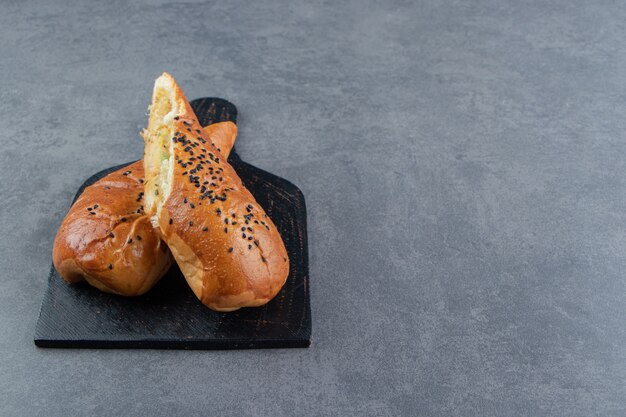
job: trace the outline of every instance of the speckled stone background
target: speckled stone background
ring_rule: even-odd
[[[0,217],[0,416],[132,415],[137,416],[251,416],[326,415],[362,416],[626,416],[626,4],[622,1],[431,1],[409,2],[187,2],[183,4],[132,2],[2,1],[0,16]],[[165,69],[175,75],[190,98],[210,95],[228,98],[240,108],[240,134],[237,148],[243,159],[296,183],[306,195],[309,211],[313,343],[310,349],[247,351],[48,350],[35,348],[32,338],[50,264],[52,239],[76,189],[91,173],[141,156],[142,143],[137,133],[143,127],[153,79]]]

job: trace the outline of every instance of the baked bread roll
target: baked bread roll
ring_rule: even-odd
[[[215,311],[233,311],[242,307],[259,306],[268,302],[278,293],[288,276],[289,260],[285,247],[276,227],[242,182],[209,136],[203,134],[197,119],[182,91],[170,75],[165,72],[155,83],[147,130],[142,131],[145,142],[144,164],[145,170],[145,209],[166,242],[192,290],[202,303]]]
[[[53,254],[53,263],[60,276],[70,284],[84,280],[95,287],[106,292],[127,296],[137,296],[145,293],[155,285],[171,265],[171,254],[157,230],[153,228],[143,209],[144,179],[143,161],[138,161],[108,175],[85,189],[70,209],[61,225],[54,241]],[[233,122],[220,122],[204,128],[204,133],[212,136],[226,155],[230,153],[236,136],[237,128]]]

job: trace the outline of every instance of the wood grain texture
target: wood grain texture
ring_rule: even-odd
[[[271,302],[261,308],[246,308],[230,313],[217,313],[200,304],[175,265],[153,289],[141,297],[127,298],[103,293],[85,284],[68,285],[51,269],[36,329],[35,344],[41,347],[101,348],[225,349],[307,347],[310,343],[311,330],[305,197],[296,186],[283,179],[243,162],[233,149],[229,161],[237,171],[242,180],[279,229],[290,257],[290,272],[285,286]],[[204,98],[190,102],[203,126],[222,121],[236,121],[237,108],[226,100],[215,98]],[[76,197],[88,186],[113,171],[128,164],[123,164],[100,172],[89,178],[78,191]]]

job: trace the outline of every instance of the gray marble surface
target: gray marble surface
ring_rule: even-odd
[[[626,412],[626,10],[624,1],[430,1],[410,2],[183,2],[0,2],[0,136],[0,254],[0,416],[126,415],[131,416],[248,416],[329,415],[356,416],[625,416]],[[245,160],[295,182],[308,201],[314,342],[309,349],[240,351],[47,350],[34,347],[33,333],[50,263],[53,237],[74,193],[84,179],[98,170],[140,157],[143,144],[137,133],[144,125],[153,79],[165,70],[172,72],[190,98],[211,95],[231,99],[241,110],[238,151]]]

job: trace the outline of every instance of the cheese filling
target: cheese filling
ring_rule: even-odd
[[[156,86],[150,111],[148,126],[143,136],[146,142],[144,159],[146,180],[145,187],[146,208],[150,212],[156,214],[150,218],[153,226],[157,228],[162,204],[170,194],[173,171],[173,148],[171,123],[176,114],[175,101],[169,92],[163,88]]]

